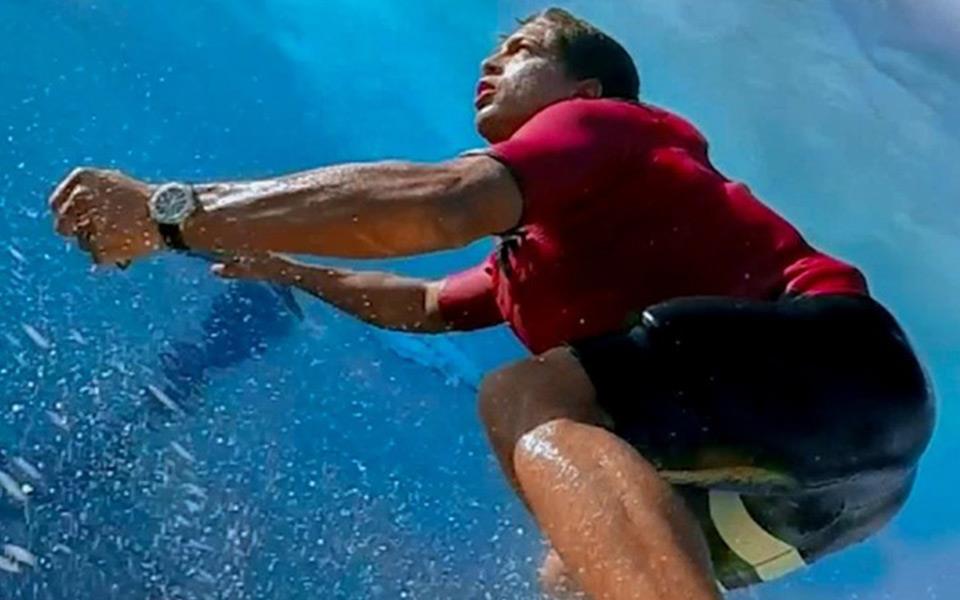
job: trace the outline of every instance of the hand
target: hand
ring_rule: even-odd
[[[153,190],[153,186],[115,171],[87,168],[79,168],[71,172],[56,188],[49,200],[51,210],[54,214],[56,231],[62,235],[76,237],[80,247],[91,254],[94,263],[123,265],[163,248],[163,241],[156,224],[150,217],[148,203]]]
[[[278,254],[260,253],[254,254],[245,254],[220,257],[220,263],[214,265],[211,269],[213,273],[221,277],[231,279],[247,279],[268,281],[276,283],[289,284],[295,283],[298,278],[297,271],[299,264]]]

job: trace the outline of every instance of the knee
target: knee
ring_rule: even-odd
[[[545,462],[554,463],[563,459],[577,442],[581,430],[593,427],[563,418],[556,418],[540,424],[519,436],[513,451],[513,460],[517,472],[536,469],[543,466]]]
[[[500,424],[510,419],[508,413],[512,399],[517,393],[518,382],[520,378],[515,364],[492,372],[484,377],[479,387],[477,401],[477,407],[482,423],[487,430],[499,428]]]
[[[517,415],[530,407],[531,403],[548,395],[548,388],[551,381],[555,380],[562,368],[560,354],[565,351],[555,350],[536,357],[520,361],[494,371],[483,378],[478,391],[478,408],[482,421],[487,428],[497,428],[506,423],[515,422]]]

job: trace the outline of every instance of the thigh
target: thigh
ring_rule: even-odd
[[[867,298],[819,297],[758,302],[715,298],[687,298],[652,307],[644,313],[641,325],[628,333],[579,342],[572,348],[595,387],[598,403],[612,418],[614,431],[647,458],[686,500],[703,528],[719,583],[728,589],[774,579],[876,532],[903,504],[912,485],[916,461],[928,443],[933,424],[933,402],[925,375],[902,331],[886,310]]]

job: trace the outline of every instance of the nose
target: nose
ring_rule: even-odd
[[[482,76],[487,76],[500,74],[502,71],[502,66],[497,55],[492,55],[483,60],[481,64],[481,72]]]

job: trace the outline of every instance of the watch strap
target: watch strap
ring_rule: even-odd
[[[168,248],[179,251],[187,251],[189,248],[184,241],[180,225],[159,223],[158,229],[164,243]]]

